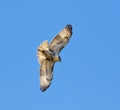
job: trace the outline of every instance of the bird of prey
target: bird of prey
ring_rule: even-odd
[[[37,51],[38,62],[40,63],[40,89],[42,92],[46,91],[46,89],[50,86],[51,82],[51,81],[53,78],[53,69],[55,62],[60,62],[61,60],[60,56],[59,55],[60,51],[64,48],[69,41],[71,37],[72,33],[72,25],[65,25],[67,26],[63,28],[53,39],[49,44],[47,40],[46,40],[41,43],[38,48]]]

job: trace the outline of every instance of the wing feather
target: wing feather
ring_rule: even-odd
[[[59,54],[59,53],[62,49],[63,48],[64,48],[69,41],[70,37],[71,39],[72,31],[72,26],[71,25],[67,25],[61,32],[60,31],[58,35],[56,35],[56,36],[51,42],[49,48],[49,49],[57,54]]]
[[[40,88],[43,93],[49,86],[50,86],[52,78],[53,78],[53,72],[54,62],[49,60],[43,60],[40,68]]]
[[[46,91],[46,89],[50,86],[52,78],[53,78],[53,70],[55,62],[54,58],[53,60],[54,56],[54,55],[59,54],[59,53],[65,46],[69,41],[70,37],[71,39],[72,31],[72,26],[70,25],[68,25],[57,35],[56,36],[51,42],[50,45],[49,45],[47,40],[43,42],[42,43],[38,48],[37,53],[39,63],[41,64],[40,69],[40,88],[42,92]]]

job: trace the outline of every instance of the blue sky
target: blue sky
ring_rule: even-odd
[[[12,0],[2,0],[0,3],[0,68],[0,110],[43,110],[41,109],[48,110],[120,110],[120,2],[117,0],[63,0],[58,1],[54,0],[49,1],[45,0],[18,0],[20,1]],[[50,87],[46,92],[42,93],[39,89],[39,65],[37,61],[36,55],[36,51],[38,46],[42,41],[48,39],[49,41],[67,24],[72,24],[73,28],[73,35],[69,43],[60,54],[62,61],[61,63],[56,63],[54,70],[54,78]]]

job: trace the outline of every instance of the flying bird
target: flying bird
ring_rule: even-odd
[[[61,59],[59,55],[60,51],[67,45],[71,37],[72,33],[72,25],[65,25],[67,26],[63,28],[53,39],[49,44],[47,40],[46,40],[41,43],[38,48],[37,51],[38,62],[40,63],[40,89],[42,92],[46,91],[46,89],[50,86],[51,82],[51,81],[53,78],[53,70],[55,62],[61,62]]]

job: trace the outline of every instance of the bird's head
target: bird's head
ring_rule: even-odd
[[[59,57],[59,62],[63,61],[62,60],[60,56]]]
[[[61,62],[61,57],[59,56],[54,56],[53,58],[55,62]]]

